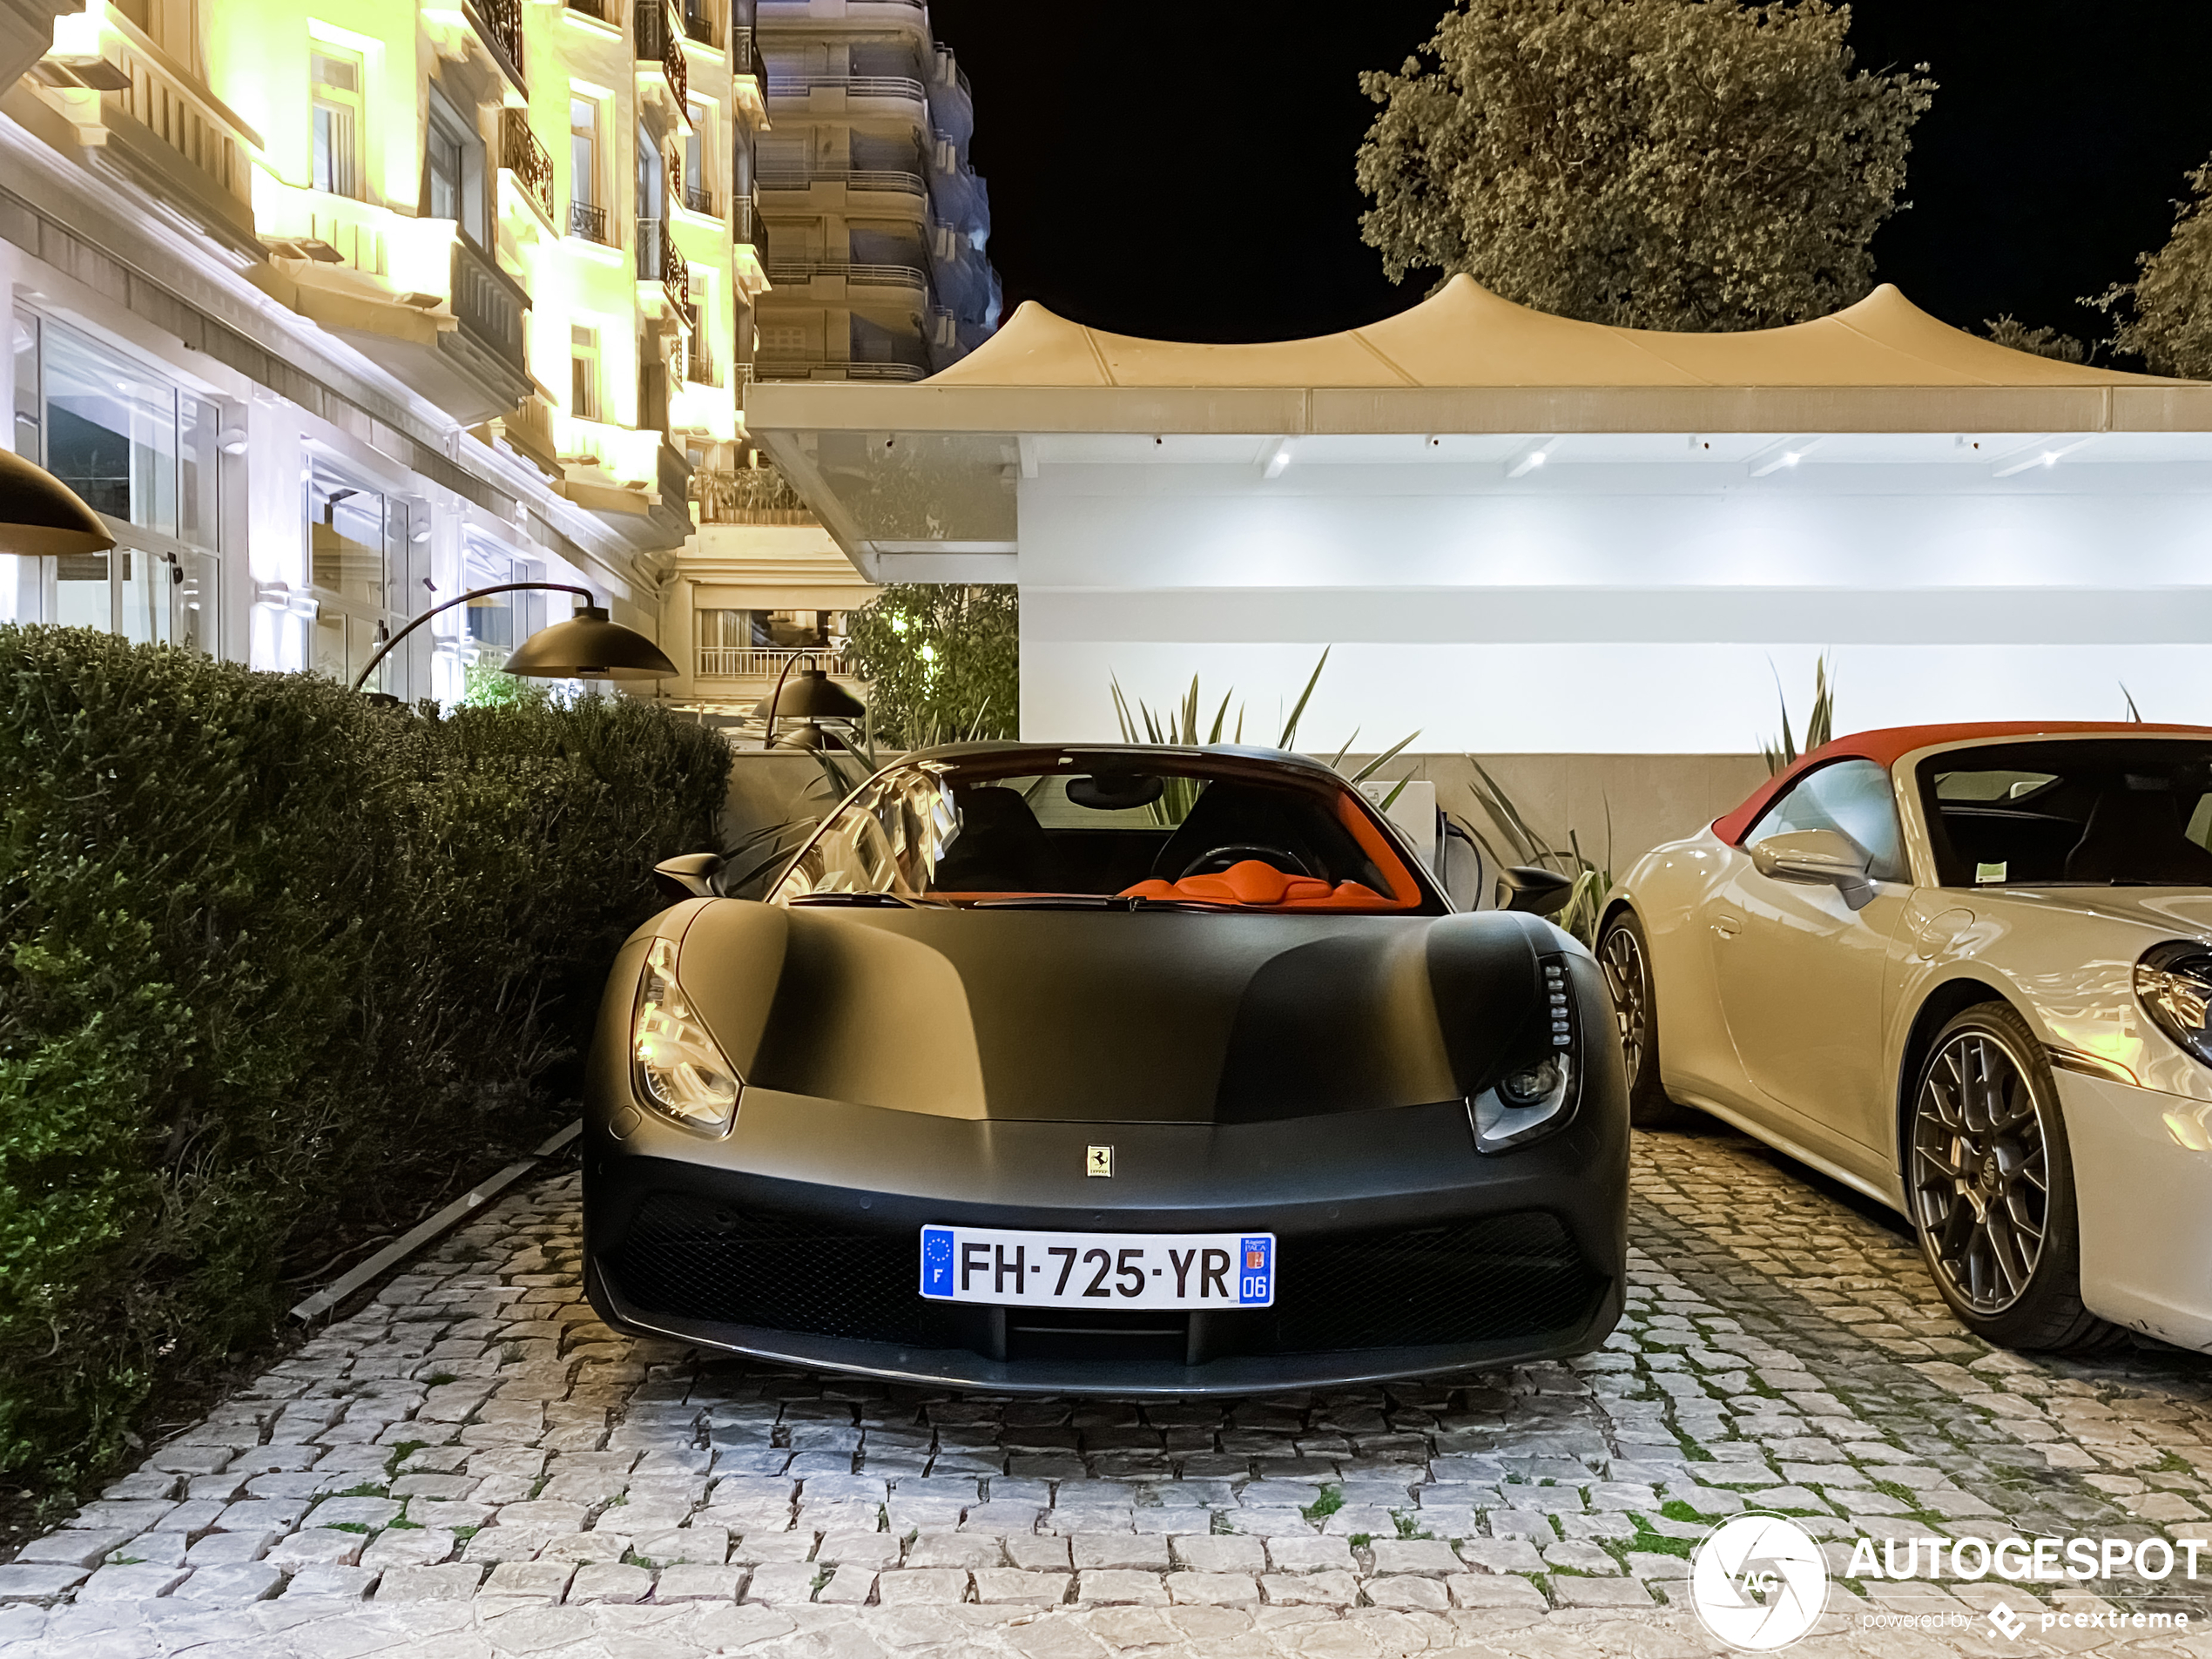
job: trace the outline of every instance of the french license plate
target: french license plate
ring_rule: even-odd
[[[1192,1309],[1271,1306],[1274,1298],[1274,1236],[1271,1233],[1171,1234],[1077,1233],[925,1225],[921,1235],[921,1294],[927,1298],[959,1302],[1068,1308]]]

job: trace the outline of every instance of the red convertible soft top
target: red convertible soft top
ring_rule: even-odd
[[[1913,750],[1986,738],[2094,733],[2124,736],[2148,733],[2187,733],[2212,737],[2212,726],[2127,722],[1991,722],[1883,728],[1840,737],[1807,753],[1761,786],[1742,805],[1712,823],[1713,833],[1722,840],[1737,846],[1768,803],[1810,768],[1838,759],[1866,759],[1886,767]]]

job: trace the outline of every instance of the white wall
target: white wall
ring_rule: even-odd
[[[1302,730],[1302,746],[1333,748],[1359,729],[1363,748],[1420,730],[1423,752],[1741,754],[1777,728],[1776,676],[1801,725],[1817,657],[1831,651],[1838,685],[1838,730],[1950,719],[2121,718],[2123,682],[2147,718],[2212,722],[2212,518],[2195,463],[2062,466],[2014,480],[1928,466],[1804,466],[1787,477],[1719,486],[1680,467],[1554,467],[1540,489],[1501,489],[1495,468],[1465,475],[1402,468],[1317,467],[1264,482],[1251,468],[1052,466],[1020,485],[1023,734],[1049,738],[1116,736],[1109,683],[1157,705],[1180,697],[1196,671],[1209,707],[1233,686],[1248,712],[1245,737],[1268,742],[1325,644],[1332,654]]]

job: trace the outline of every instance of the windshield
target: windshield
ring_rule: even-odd
[[[915,761],[890,769],[863,787],[824,825],[770,894],[771,903],[826,901],[840,895],[884,895],[886,900],[962,904],[1186,904],[1223,908],[1384,912],[1445,909],[1415,876],[1359,794],[1334,776],[1248,759],[1143,751],[1027,749]]]
[[[1917,768],[1940,883],[1947,887],[2077,884],[2212,887],[2212,745],[2189,740],[2097,738],[1984,745],[1930,758]]]

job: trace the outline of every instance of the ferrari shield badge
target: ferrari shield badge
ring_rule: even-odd
[[[1085,1173],[1089,1177],[1111,1177],[1114,1173],[1114,1148],[1110,1145],[1089,1145],[1087,1150]]]

